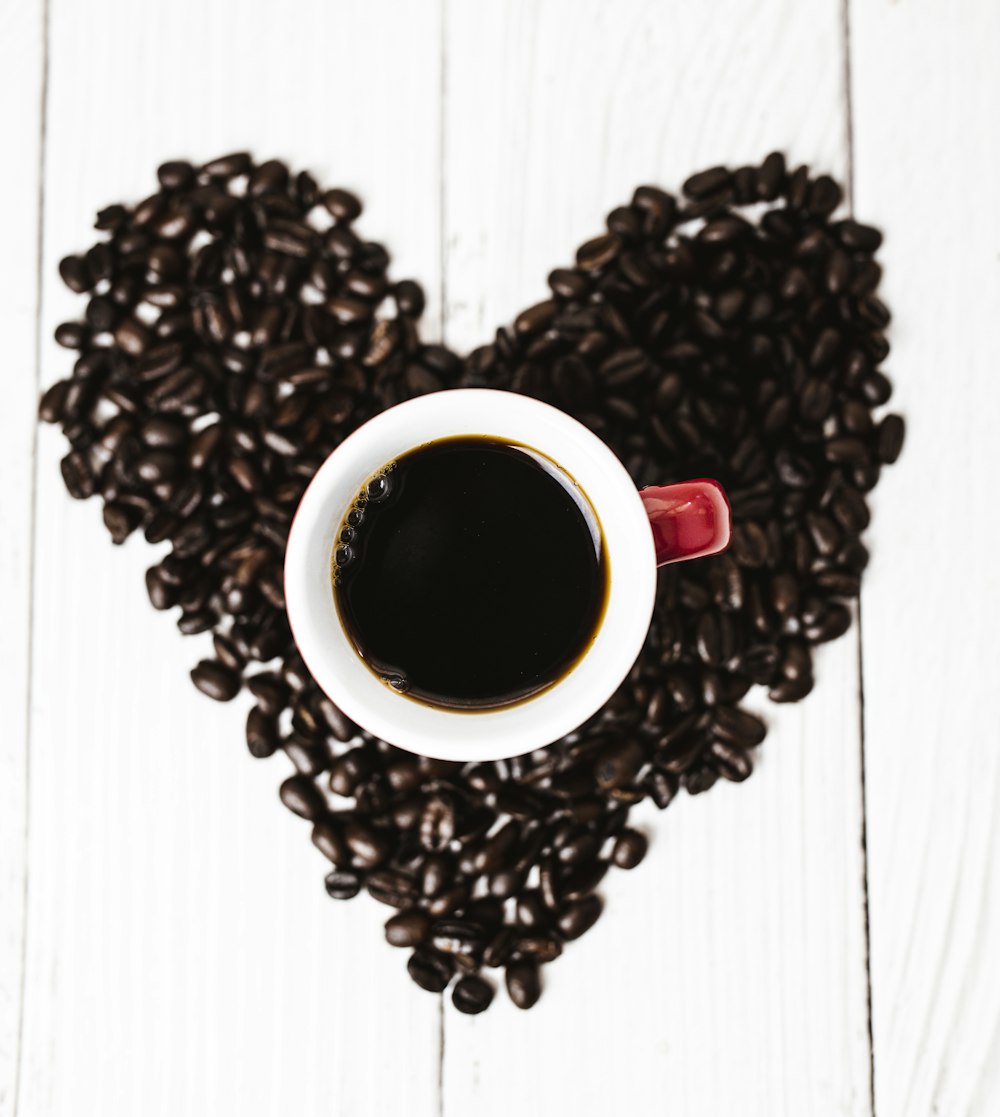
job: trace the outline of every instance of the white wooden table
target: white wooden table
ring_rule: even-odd
[[[1000,733],[996,705],[1000,601],[995,514],[1000,375],[1000,7],[992,0],[615,0],[285,0],[8,0],[0,10],[3,380],[0,414],[0,710],[0,1117],[336,1115],[677,1114],[693,1117],[996,1115],[1000,1113]],[[367,898],[338,906],[323,893],[323,860],[275,795],[286,761],[251,762],[242,743],[243,710],[201,698],[186,677],[201,648],[147,607],[142,574],[152,554],[141,538],[112,550],[96,502],[70,502],[59,479],[60,435],[34,426],[37,391],[70,367],[51,330],[78,306],[57,280],[57,259],[88,244],[95,208],[152,191],[156,164],[172,155],[201,159],[242,147],[313,169],[322,183],[352,187],[367,203],[361,229],[391,249],[396,277],[416,276],[429,293],[426,330],[465,350],[545,294],[545,278],[642,181],[675,188],[693,169],[758,160],[774,147],[845,179],[856,214],[887,229],[885,294],[894,311],[890,368],[909,443],[874,495],[873,556],[855,629],[819,655],[817,691],[796,708],[766,708],[771,729],[753,779],[643,816],[656,839],[641,869],[608,877],[606,917],[548,971],[543,1001],[526,1015],[505,1000],[475,1020],[415,988],[380,932],[385,912]]]

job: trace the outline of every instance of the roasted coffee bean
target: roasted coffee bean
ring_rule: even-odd
[[[328,874],[325,879],[325,884],[328,895],[332,898],[344,900],[353,898],[360,891],[364,878],[356,872],[345,870],[337,870]]]
[[[293,764],[298,772],[311,778],[315,778],[327,769],[332,758],[328,749],[323,742],[306,741],[294,736],[283,743],[283,748],[286,755]]]
[[[766,157],[757,173],[757,198],[763,201],[772,201],[777,198],[784,184],[786,170],[785,159],[781,152],[773,152]]]
[[[899,415],[886,415],[879,425],[877,435],[877,451],[879,460],[884,463],[890,464],[896,461],[901,451],[904,439],[905,429],[904,421]]]
[[[276,717],[284,707],[288,704],[289,692],[288,688],[278,675],[270,672],[262,672],[251,677],[246,681],[249,690],[257,700],[259,707],[263,713],[270,717]]]
[[[647,775],[644,782],[656,807],[661,810],[665,809],[675,797],[679,786],[679,782],[676,775],[654,767]]]
[[[229,701],[234,698],[241,688],[241,679],[237,672],[214,660],[202,660],[191,672],[191,677],[196,687],[209,697],[219,701]]]
[[[279,795],[283,804],[294,813],[307,820],[314,821],[326,810],[326,803],[321,793],[312,781],[299,775],[286,778],[279,790]]]
[[[832,602],[821,617],[812,623],[804,626],[804,633],[807,639],[814,643],[820,643],[835,639],[844,634],[850,626],[851,616],[849,609],[842,605]]]
[[[541,994],[541,984],[538,964],[529,958],[508,963],[505,970],[505,982],[509,997],[515,1006],[522,1009],[529,1009],[537,1003]]]
[[[313,826],[311,839],[315,847],[330,861],[336,866],[345,867],[350,864],[351,856],[349,849],[339,826],[329,819],[322,819]]]
[[[322,204],[336,220],[347,223],[353,221],[360,215],[362,208],[360,201],[354,194],[342,189],[330,189],[321,195]]]
[[[591,928],[600,916],[603,904],[597,895],[589,895],[567,906],[559,913],[557,921],[559,930],[564,939],[571,940],[578,938]]]
[[[724,167],[715,167],[690,176],[684,183],[682,187],[683,192],[690,197],[700,199],[720,192],[731,183],[731,173]]]
[[[558,890],[560,897],[564,900],[577,900],[588,894],[599,884],[606,872],[608,867],[606,862],[595,859],[587,863],[573,866],[559,879]]]
[[[405,873],[390,869],[379,869],[368,874],[366,883],[369,894],[380,902],[400,909],[410,907],[417,898],[417,889],[412,877]]]
[[[93,285],[93,279],[85,260],[79,256],[67,256],[60,261],[58,268],[60,276],[67,287],[75,293],[82,293],[90,289]]]
[[[648,847],[647,837],[638,831],[630,829],[625,829],[620,833],[615,842],[611,856],[612,862],[617,866],[624,869],[631,869],[637,866],[644,858]]]
[[[482,873],[493,873],[503,866],[513,862],[513,855],[520,838],[521,831],[520,826],[514,819],[504,825],[486,840],[475,861],[475,871]]]
[[[470,892],[470,886],[466,881],[455,885],[439,893],[428,902],[427,909],[432,916],[441,917],[454,913],[465,907],[468,903]]]
[[[452,991],[452,1001],[457,1010],[466,1014],[477,1014],[487,1009],[491,1003],[494,995],[494,990],[492,986],[480,977],[476,975],[467,975],[460,978],[456,983]]]
[[[249,711],[246,728],[246,737],[248,749],[253,757],[265,758],[271,755],[277,750],[279,743],[279,737],[275,720],[263,712],[259,706],[255,706]]]
[[[391,839],[387,832],[375,827],[361,817],[354,817],[344,827],[345,838],[358,867],[369,870],[382,863],[388,856],[391,850]]]
[[[637,774],[643,762],[644,756],[643,749],[638,743],[625,741],[614,744],[604,749],[598,758],[594,770],[594,777],[599,787],[606,789],[619,788],[632,782]]]
[[[423,812],[420,823],[420,840],[423,847],[431,851],[438,851],[447,848],[455,834],[456,816],[455,806],[451,798],[445,794],[436,794],[429,798]]]
[[[710,747],[710,755],[714,761],[717,772],[726,779],[732,782],[741,782],[752,774],[752,761],[749,754],[742,748],[718,739]]]
[[[805,697],[811,690],[813,686],[812,675],[794,679],[787,679],[771,687],[768,692],[769,699],[780,703],[798,701]]]
[[[610,264],[617,256],[621,248],[621,240],[612,233],[592,239],[577,250],[576,259],[577,264],[584,272],[598,271]]]
[[[836,233],[843,244],[849,249],[867,253],[873,253],[881,246],[882,236],[879,231],[871,227],[860,224],[852,219],[848,219],[836,225]]]
[[[446,988],[454,972],[454,962],[449,958],[435,951],[424,949],[417,949],[411,956],[407,964],[408,973],[414,982],[427,992],[440,993]]]
[[[446,954],[460,954],[471,955],[480,953],[485,945],[485,936],[483,927],[471,920],[455,919],[438,919],[430,928],[431,936],[430,940],[435,949]]]
[[[430,854],[422,860],[420,871],[420,888],[423,895],[429,898],[433,898],[439,895],[448,888],[454,878],[454,865],[452,860],[449,856],[442,854]]]
[[[385,925],[385,939],[391,945],[399,947],[411,947],[416,946],[425,941],[430,927],[430,919],[426,913],[417,909],[412,909],[400,913],[390,918]]]
[[[497,897],[505,899],[516,894],[523,886],[527,876],[526,871],[514,869],[497,871],[490,875],[488,882],[490,894]]]
[[[716,735],[732,744],[742,748],[755,747],[762,742],[766,734],[766,728],[762,720],[750,713],[737,707],[717,706],[714,711],[713,728]]]

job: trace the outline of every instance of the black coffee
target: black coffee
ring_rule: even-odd
[[[525,447],[480,437],[459,437],[432,442],[403,455],[372,479],[349,514],[333,556],[335,597],[343,622],[364,660],[390,685],[432,705],[484,710],[509,705],[541,691],[563,676],[586,650],[599,624],[606,598],[606,563],[597,521],[578,488],[547,459]]]

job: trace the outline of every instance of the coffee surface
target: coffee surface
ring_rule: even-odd
[[[605,563],[599,530],[580,490],[545,458],[524,447],[480,437],[442,439],[405,454],[372,480],[350,513],[334,553],[334,591],[341,617],[357,649],[372,669],[394,687],[432,705],[476,709],[503,707],[543,690],[567,672],[587,648],[598,626],[605,600]]]

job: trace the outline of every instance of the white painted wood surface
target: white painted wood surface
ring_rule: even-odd
[[[0,1117],[295,1113],[303,1115],[567,1113],[865,1115],[989,1115],[1000,1111],[998,725],[982,697],[994,681],[998,599],[987,517],[973,527],[971,555],[959,564],[925,518],[960,488],[987,503],[996,456],[989,426],[1000,404],[1000,226],[996,198],[999,16],[990,0],[949,6],[869,0],[851,5],[849,56],[843,0],[682,3],[589,0],[376,2],[216,3],[49,0],[47,54],[42,0],[15,0],[0,13],[3,132],[23,168],[0,182],[5,207],[17,207],[0,276],[9,349],[6,405],[0,416],[0,575],[6,648],[0,682]],[[71,503],[59,480],[60,436],[43,430],[38,443],[33,572],[30,560],[41,86],[47,63],[40,374],[47,384],[70,366],[50,332],[78,306],[55,276],[59,256],[87,245],[95,208],[150,192],[156,163],[175,154],[201,158],[242,147],[280,156],[364,197],[363,232],[390,248],[396,276],[420,278],[430,298],[425,330],[464,350],[545,294],[545,278],[643,180],[674,188],[694,168],[758,159],[773,147],[854,180],[857,214],[886,226],[887,293],[894,310],[892,371],[911,436],[903,458],[878,488],[863,602],[864,785],[859,640],[853,634],[819,654],[817,690],[797,708],[762,708],[772,725],[753,779],[642,816],[655,840],[642,867],[608,877],[602,922],[549,969],[543,1002],[524,1015],[504,1001],[474,1020],[414,988],[380,932],[384,910],[366,899],[336,906],[322,892],[323,861],[275,796],[285,761],[251,762],[242,744],[242,710],[203,700],[186,679],[200,647],[147,607],[142,577],[151,551],[140,539],[112,550],[95,503]],[[951,207],[950,246],[936,237],[941,202]],[[21,971],[25,865],[27,876],[27,970]],[[868,908],[874,1051],[869,1043]],[[30,724],[24,718],[32,644]]]
[[[996,4],[856,3],[851,6],[857,208],[887,228],[885,292],[895,313],[889,366],[909,425],[907,451],[873,495],[875,558],[862,595],[873,1026],[878,1117],[933,1113],[989,1117],[1000,1112],[1000,722],[996,710],[1000,584],[996,555],[999,536],[995,513],[1000,401],[1000,206],[994,184],[1000,172],[1000,9]],[[944,524],[950,509],[965,510],[950,530]]]
[[[15,1110],[21,1021],[26,871],[28,687],[30,644],[31,560],[38,322],[37,317],[38,231],[44,43],[43,10],[39,4],[0,8],[0,150],[18,153],[14,172],[0,175],[0,208],[9,215],[5,236],[6,263],[0,264],[0,297],[7,348],[3,416],[0,420],[0,619],[6,651],[0,654],[0,710],[4,710],[0,744],[0,1117],[8,1117]]]
[[[518,1113],[683,1113],[685,1117],[822,1113],[869,1114],[857,645],[850,638],[822,651],[818,664],[819,685],[808,701],[793,709],[763,709],[772,727],[752,780],[642,815],[655,839],[650,856],[633,874],[611,873],[603,889],[608,907],[598,926],[546,971],[546,995],[526,1016],[506,1003],[469,1022],[446,1004],[444,1078],[446,1115]],[[547,272],[571,261],[576,245],[603,231],[604,216],[644,181],[676,187],[695,168],[757,160],[776,146],[842,176],[847,168],[847,118],[839,2],[678,4],[642,3],[449,4],[446,22],[448,70],[445,107],[446,320],[449,341],[462,349],[478,343],[522,308],[545,297]]]

